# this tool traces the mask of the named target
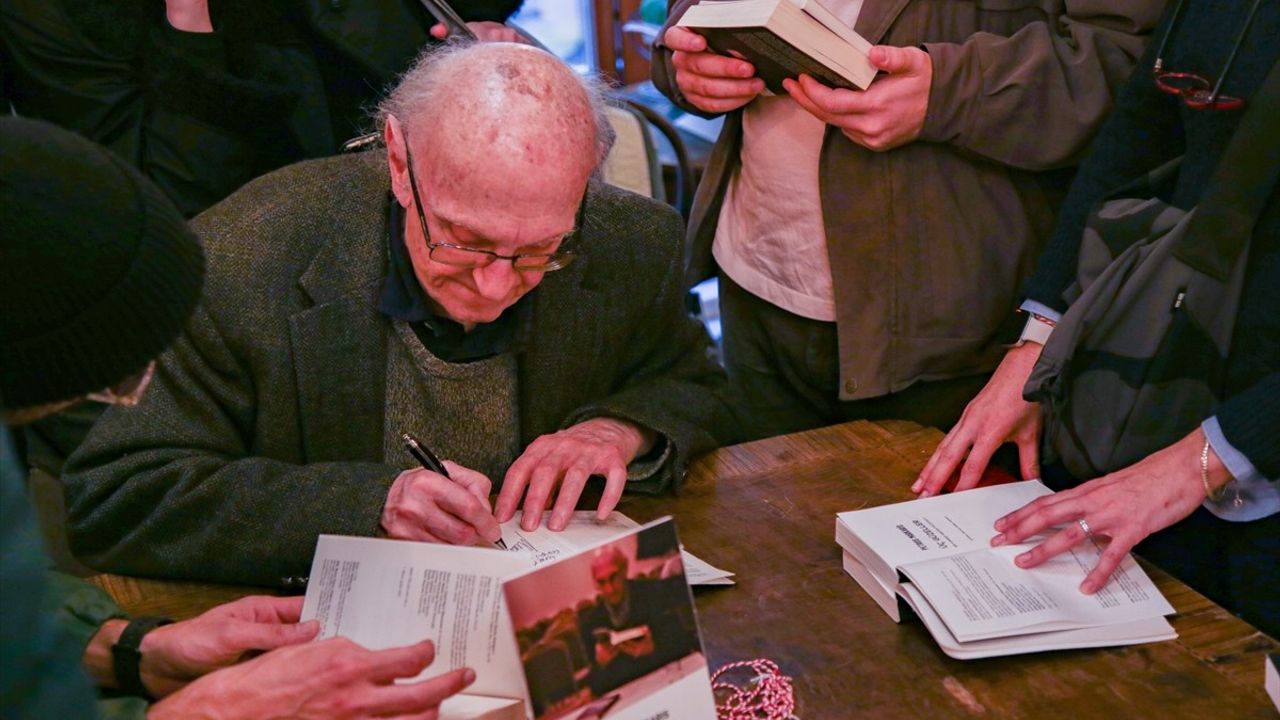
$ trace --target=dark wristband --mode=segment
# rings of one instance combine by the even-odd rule
[[[130,621],[112,648],[113,670],[118,685],[121,692],[128,695],[149,698],[150,694],[143,683],[140,674],[141,651],[140,646],[145,635],[157,627],[173,623],[170,619],[153,616],[140,616]]]

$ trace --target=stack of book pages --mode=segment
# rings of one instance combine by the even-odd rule
[[[1045,539],[1042,535],[1021,544],[990,547],[995,520],[1052,491],[1038,481],[1030,480],[837,514],[836,541],[843,550],[844,569],[897,623],[911,610],[923,623],[946,654],[959,660],[1060,649],[1125,645],[1176,638],[1176,633],[1164,617],[1175,611],[1131,555],[1126,557],[1104,588],[1090,596],[1077,588],[1098,560],[1104,541],[1091,539],[1033,569],[1021,569],[1014,564],[1014,558]]]

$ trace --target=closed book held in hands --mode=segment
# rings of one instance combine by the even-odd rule
[[[805,74],[828,86],[847,89],[866,89],[878,72],[867,56],[871,49],[870,43],[846,26],[815,0],[721,0],[716,2],[704,2],[688,9],[676,24],[704,36],[710,48],[722,54],[738,56],[753,64],[757,74],[774,94],[784,94],[782,80]]]

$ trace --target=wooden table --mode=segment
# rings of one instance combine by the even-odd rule
[[[1263,688],[1263,656],[1280,644],[1157,569],[1147,568],[1179,614],[1170,619],[1180,635],[1176,641],[1107,649],[1065,651],[961,662],[944,656],[920,623],[893,623],[842,569],[840,551],[834,540],[834,515],[840,511],[909,499],[908,486],[942,436],[937,431],[902,422],[858,422],[721,449],[695,464],[679,499],[627,497],[619,509],[642,521],[673,513],[686,547],[713,564],[737,572],[737,586],[696,591],[699,618],[712,668],[737,659],[773,658],[795,681],[799,717],[809,720],[834,720],[857,717],[1174,718],[1275,718],[1275,711]],[[187,617],[253,589],[99,576],[98,581],[129,610]]]

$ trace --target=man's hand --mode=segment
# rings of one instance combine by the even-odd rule
[[[174,29],[185,32],[202,33],[209,33],[213,32],[208,5],[208,0],[165,0],[167,20]]]
[[[208,718],[227,720],[288,717],[306,720],[404,716],[435,718],[440,702],[474,682],[474,671],[464,667],[422,682],[397,686],[395,679],[415,677],[433,661],[434,649],[430,640],[407,647],[370,651],[344,638],[332,638],[324,641],[287,647],[206,676],[150,708],[149,720]]]
[[[1082,593],[1091,594],[1102,588],[1127,553],[1148,535],[1171,525],[1191,514],[1206,497],[1199,473],[1199,455],[1204,439],[1203,433],[1198,429],[1173,445],[1150,455],[1132,466],[1085,483],[1075,488],[1038,499],[996,521],[995,530],[1001,533],[992,538],[991,545],[1016,544],[1058,525],[1064,526],[1047,539],[1014,559],[1018,567],[1029,568],[1038,565],[1086,540],[1088,536],[1077,521],[1084,518],[1092,535],[1111,538],[1096,566],[1079,586]],[[1231,475],[1211,451],[1209,464],[1211,484],[1216,487],[1229,481]]]
[[[652,447],[655,435],[651,432],[625,420],[601,417],[587,420],[555,433],[537,438],[508,470],[497,503],[497,518],[501,523],[512,519],[527,485],[521,527],[528,531],[536,529],[549,499],[558,487],[559,493],[548,528],[558,531],[566,527],[588,478],[593,475],[606,476],[606,486],[597,510],[597,517],[604,520],[620,500],[626,482],[627,466],[636,456]]]
[[[501,530],[493,516],[489,499],[492,482],[483,474],[448,461],[443,462],[451,478],[423,469],[406,470],[397,477],[388,494],[381,518],[381,529],[392,538],[466,545],[475,544],[482,540],[491,543],[501,538]]]
[[[651,633],[646,626],[643,636],[625,641],[615,646],[610,643],[607,630],[603,630],[601,636],[595,644],[595,661],[598,666],[605,666],[614,661],[619,655],[624,654],[632,658],[640,658],[652,654],[655,649],[653,638]]]
[[[527,38],[515,29],[500,23],[489,21],[466,22],[466,24],[476,35],[481,42],[509,42],[525,44],[531,44]],[[449,33],[448,28],[442,23],[436,23],[430,30],[430,34],[437,39],[445,39]]]
[[[932,78],[932,64],[927,52],[913,47],[874,46],[868,57],[874,65],[889,74],[878,78],[864,91],[828,88],[807,75],[783,81],[784,87],[793,99],[810,113],[824,122],[841,128],[845,135],[858,144],[875,151],[885,151],[914,141],[922,130],[927,110]]]
[[[640,658],[652,654],[655,649],[652,635],[646,627],[644,636],[626,641],[618,645],[618,649],[632,658]]]
[[[165,697],[205,674],[235,664],[252,651],[266,651],[311,640],[320,628],[316,621],[298,624],[303,602],[303,597],[250,596],[216,607],[193,619],[156,628],[144,636],[141,646],[140,674],[145,687],[157,698]]]
[[[955,491],[973,488],[981,478],[993,454],[1003,442],[1014,441],[1018,448],[1022,479],[1039,478],[1038,447],[1042,426],[1041,408],[1039,404],[1024,401],[1022,391],[1042,349],[1040,343],[1028,342],[1008,351],[991,379],[977,396],[967,405],[959,421],[939,445],[911,489],[922,497],[936,495],[963,461]]]
[[[663,43],[673,50],[672,62],[676,70],[676,83],[684,97],[695,107],[707,113],[725,113],[745,105],[765,90],[764,81],[755,77],[755,68],[744,60],[718,54],[709,50],[703,37],[684,28],[671,26],[664,34]]]

